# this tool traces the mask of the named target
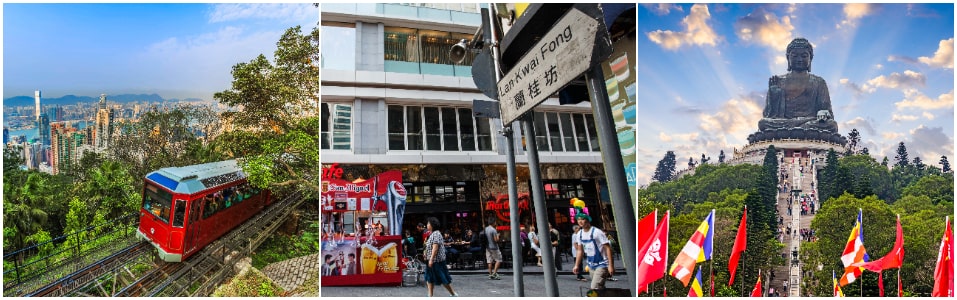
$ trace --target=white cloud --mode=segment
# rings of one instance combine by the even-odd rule
[[[904,91],[905,97],[902,101],[894,103],[898,110],[909,108],[914,108],[923,110],[944,109],[952,109],[954,105],[954,90],[952,90],[947,93],[939,95],[937,99],[933,99],[914,89],[908,89]]]
[[[933,120],[935,117],[934,115],[929,112],[926,112],[926,111],[922,113],[922,116],[929,120]]]
[[[209,15],[209,22],[212,23],[233,21],[247,19],[257,19],[278,20],[298,22],[307,21],[317,22],[319,19],[319,10],[310,4],[305,3],[295,4],[267,4],[243,3],[241,4],[216,4],[213,8]]]
[[[740,98],[733,98],[724,103],[718,111],[713,114],[703,114],[699,115],[700,123],[699,128],[707,132],[715,132],[721,134],[741,137],[745,137],[756,130],[758,122],[762,116],[763,108],[759,104],[758,95],[754,94]]]
[[[881,134],[881,135],[883,139],[890,142],[895,145],[900,141],[899,139],[904,136],[903,134],[895,132],[885,132]]]
[[[876,63],[875,68],[879,70],[883,69],[884,66],[881,64],[877,64]]]
[[[947,136],[943,131],[943,127],[933,127],[929,128],[923,125],[921,125],[909,132],[912,140],[904,142],[908,150],[909,158],[920,157],[927,164],[931,164],[937,162],[942,155],[953,157],[954,149],[954,142],[953,137]]]
[[[848,128],[852,129],[856,128],[863,131],[863,132],[869,134],[867,135],[875,136],[877,133],[871,121],[865,119],[861,117],[857,117],[853,119],[844,123],[843,128],[848,129]],[[845,130],[849,132],[849,130]]]
[[[899,88],[903,89],[921,87],[925,85],[926,81],[926,77],[921,73],[909,70],[905,70],[903,74],[895,72],[892,73],[888,76],[881,75],[870,80],[862,88],[872,93],[874,88],[890,88],[894,89]]]
[[[743,40],[763,45],[780,52],[785,51],[788,44],[792,39],[792,32],[794,29],[789,16],[785,16],[779,19],[775,14],[765,11],[763,7],[759,7],[758,9],[744,17],[737,20],[734,25],[737,36]]]
[[[842,78],[839,80],[839,84],[847,87],[855,92],[855,95],[859,96],[866,93],[873,93],[877,88],[870,86],[866,84],[862,85],[858,85],[857,83],[852,82],[846,78]]]
[[[894,113],[896,114],[892,114],[892,118],[891,121],[893,122],[912,121],[919,119],[919,117],[918,116],[910,115],[901,115]]]
[[[856,26],[858,20],[864,17],[872,12],[874,8],[874,4],[858,3],[852,3],[848,4],[845,4],[843,9],[845,17],[845,19],[835,26],[839,29],[846,26],[852,27]]]
[[[664,142],[670,142],[674,139],[672,137],[667,135],[663,132],[659,132],[659,140],[660,140]]]
[[[683,19],[682,23],[686,30],[683,32],[677,32],[669,30],[658,30],[647,33],[648,38],[655,43],[660,45],[666,49],[673,50],[677,49],[684,45],[706,45],[715,46],[720,38],[711,27],[707,23],[710,18],[710,14],[706,5],[700,4],[695,4],[691,9],[690,14]]]
[[[656,4],[650,3],[643,3],[641,5],[652,10],[655,14],[660,16],[663,15],[668,15],[672,9],[679,11],[684,11],[681,7],[675,4],[669,3],[660,3]]]
[[[950,38],[949,40],[940,40],[938,48],[935,52],[933,57],[922,56],[918,58],[918,61],[933,67],[952,69],[954,68],[954,38]]]

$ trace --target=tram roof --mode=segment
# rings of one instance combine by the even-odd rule
[[[222,161],[181,167],[172,167],[164,168],[150,173],[145,177],[155,183],[165,187],[175,193],[192,194],[240,179],[247,177],[235,160]]]

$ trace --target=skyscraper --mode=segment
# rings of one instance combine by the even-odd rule
[[[3,144],[6,145],[9,141],[9,130],[7,127],[3,127]]]
[[[45,113],[41,113],[38,117],[36,123],[36,127],[38,131],[37,136],[41,145],[46,145],[46,146],[50,145],[50,121],[48,115]]]
[[[41,107],[40,103],[41,95],[41,91],[36,89],[35,94],[35,110],[36,120],[39,120],[41,112]]]
[[[96,115],[95,130],[95,148],[99,150],[104,150],[109,146],[109,142],[113,132],[114,112],[112,108],[108,108],[106,102],[106,94],[101,94]]]

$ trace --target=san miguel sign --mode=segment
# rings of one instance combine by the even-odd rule
[[[510,222],[510,208],[508,194],[499,194],[494,201],[487,201],[485,204],[485,211],[493,211],[499,219],[506,222]],[[519,194],[518,207],[519,214],[529,211],[529,194]]]

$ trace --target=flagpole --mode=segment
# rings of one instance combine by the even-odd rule
[[[862,244],[863,242],[863,217],[862,210],[863,209],[859,208],[859,212],[860,220],[858,236],[860,237],[861,241]],[[864,273],[862,269],[860,278],[858,278],[860,282],[860,297],[863,297],[863,275],[865,272]],[[865,254],[866,256],[866,251]]]
[[[902,282],[900,278],[900,270],[902,267],[903,266],[899,267],[898,268],[897,274],[898,278],[898,282],[897,280],[898,286],[898,297],[902,297],[902,291],[901,284]]]

